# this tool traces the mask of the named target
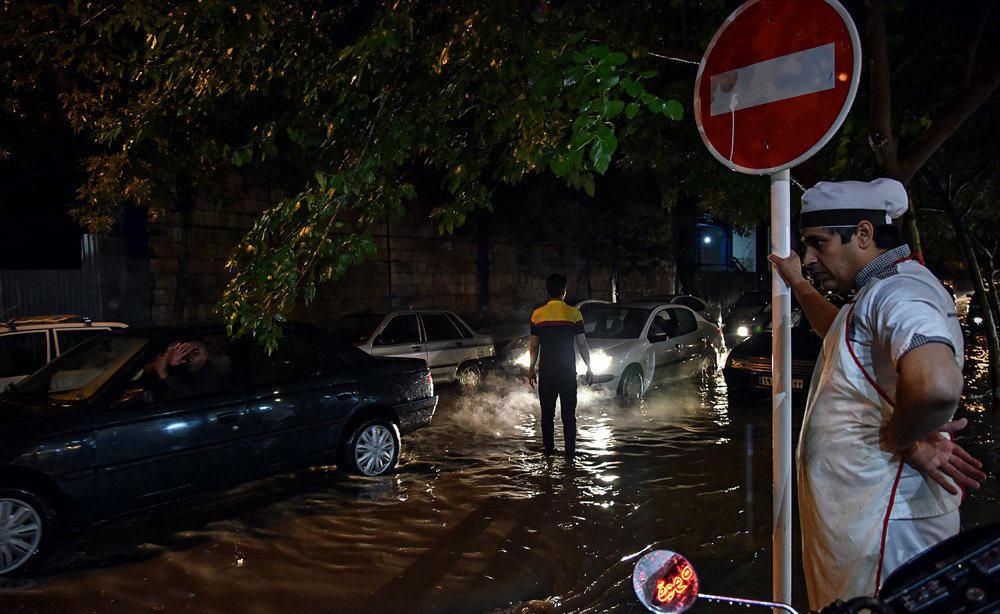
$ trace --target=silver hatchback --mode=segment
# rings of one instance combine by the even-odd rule
[[[480,383],[484,372],[495,355],[492,336],[478,334],[454,312],[439,310],[408,310],[385,313],[353,313],[341,317],[330,329],[335,335],[374,356],[384,356],[422,358],[427,362],[436,383],[456,382],[463,387],[474,387]]]

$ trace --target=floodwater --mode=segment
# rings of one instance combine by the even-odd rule
[[[480,392],[462,395],[445,386],[433,426],[404,438],[404,453],[395,475],[372,479],[349,476],[327,467],[277,477],[114,519],[75,535],[50,555],[32,579],[0,580],[0,612],[81,613],[238,612],[242,613],[385,612],[426,613],[571,612],[642,612],[631,587],[631,570],[641,555],[656,547],[684,553],[698,571],[703,593],[768,600],[771,595],[771,434],[769,405],[730,404],[721,377],[713,384],[678,383],[652,391],[640,405],[628,408],[588,389],[580,390],[578,459],[574,464],[542,456],[536,396],[519,383],[491,382]],[[984,376],[980,357],[969,365],[971,390],[961,411],[972,422],[961,442],[985,462],[991,477],[982,490],[971,494],[964,508],[965,527],[1000,521],[997,425],[983,396],[975,391]],[[807,611],[798,555],[793,553],[793,606]],[[702,602],[692,612],[733,612],[733,607]]]

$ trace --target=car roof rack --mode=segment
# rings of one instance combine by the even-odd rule
[[[75,314],[59,314],[55,315],[32,316],[12,319],[2,324],[11,330],[15,330],[20,326],[81,322],[89,326],[93,323],[90,317],[82,317]]]

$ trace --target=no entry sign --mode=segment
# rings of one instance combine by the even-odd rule
[[[840,126],[850,108],[857,90],[861,64],[860,41],[852,20],[843,7],[834,0],[750,0],[733,13],[716,33],[705,52],[696,79],[694,109],[699,132],[711,153],[729,168],[746,174],[765,174],[792,167],[804,161],[826,144]]]

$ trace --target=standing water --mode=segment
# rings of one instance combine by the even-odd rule
[[[529,612],[643,612],[631,588],[632,566],[649,549],[665,548],[682,553],[695,565],[705,592],[759,599],[771,598],[771,437],[769,404],[729,403],[722,378],[706,386],[678,382],[650,392],[642,403],[627,408],[606,395],[581,388],[577,461],[541,454],[537,396],[520,382],[494,381],[472,395],[445,388],[432,426],[403,438],[404,453],[396,473],[385,478],[358,478],[327,468],[298,472],[120,517],[70,537],[30,579],[0,580],[0,612],[66,613],[221,612],[259,613],[364,612],[448,613]],[[973,420],[962,442],[987,463],[991,481],[964,506],[967,527],[1000,520],[996,475],[1000,452],[985,398],[972,391],[962,412]],[[807,610],[797,551],[793,561],[793,603],[802,611]],[[700,603],[694,612],[733,611],[730,606]],[[557,416],[557,447],[563,444]]]

